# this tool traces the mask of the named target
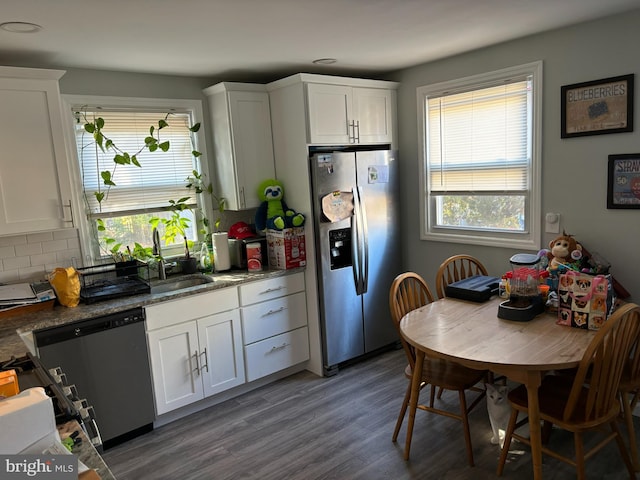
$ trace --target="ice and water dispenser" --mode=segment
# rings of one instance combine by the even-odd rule
[[[331,270],[352,266],[351,228],[344,228],[342,229],[329,230],[328,233],[329,237],[330,259]]]

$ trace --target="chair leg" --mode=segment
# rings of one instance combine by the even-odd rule
[[[631,479],[635,479],[636,478],[634,466],[628,454],[619,428],[615,420],[609,422],[612,430],[615,434],[616,442],[618,446],[620,453],[627,468]]]
[[[433,385],[431,385],[430,388],[430,402],[429,404],[430,408],[433,408],[434,406],[435,390],[437,388]]]
[[[510,417],[501,452],[496,472],[497,476],[501,476],[503,472],[506,460],[517,421],[518,411],[512,408]]]
[[[465,393],[462,389],[459,393],[459,398],[465,441],[467,452],[468,462],[470,466],[474,466],[473,451],[471,441],[470,429],[469,424]]]
[[[442,387],[439,387],[438,393],[437,395],[437,399],[440,400],[444,390]]]
[[[401,409],[399,413],[397,421],[395,427],[392,439],[393,442],[396,442],[406,412],[409,402],[411,391],[411,384],[409,381],[403,401]]]
[[[621,399],[629,441],[629,449],[632,462],[635,471],[640,471],[640,461],[638,457],[637,444],[634,426],[631,406],[637,396],[635,393],[629,402],[628,394],[623,392],[621,395]]]

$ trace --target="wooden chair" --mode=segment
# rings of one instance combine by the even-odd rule
[[[619,387],[620,398],[628,435],[629,439],[629,449],[633,465],[636,472],[640,471],[640,460],[638,454],[638,449],[633,421],[633,415],[632,413],[640,398],[640,343],[637,342],[632,349],[631,354],[623,371]]]
[[[474,275],[487,275],[487,269],[479,260],[472,256],[464,254],[459,254],[447,258],[440,266],[436,275],[436,293],[440,299],[446,297],[445,289],[447,285],[456,281],[464,279]],[[494,377],[493,373],[489,371],[487,382],[492,383],[499,381],[504,385],[506,383],[506,377]],[[437,398],[440,399],[442,394],[442,388],[437,392]]]
[[[471,389],[484,378],[486,372],[472,369],[445,360],[425,358],[421,388],[431,384],[431,393],[428,405],[422,404],[417,405],[419,409],[446,416],[459,420],[463,425],[468,461],[469,465],[474,465],[468,417],[468,413],[476,406],[486,393],[484,389],[474,388],[480,393],[467,408],[465,391]],[[397,276],[393,282],[390,290],[389,301],[392,319],[399,335],[408,360],[408,364],[404,372],[409,381],[393,435],[392,440],[396,442],[410,399],[412,374],[416,359],[416,354],[413,347],[405,341],[400,332],[399,323],[403,316],[410,311],[432,302],[434,298],[424,279],[416,273],[408,272]],[[434,395],[436,386],[448,390],[457,391],[459,395],[460,409],[460,414],[434,407]]]
[[[635,472],[616,421],[620,408],[618,392],[620,380],[631,350],[640,336],[640,307],[634,304],[628,304],[615,311],[593,339],[578,367],[573,382],[567,382],[567,377],[559,375],[546,375],[538,391],[541,418],[546,425],[554,425],[574,433],[575,451],[575,459],[563,456],[543,444],[542,449],[543,453],[574,466],[577,471],[577,479],[585,479],[585,461],[613,439],[616,441],[631,478],[635,478]],[[515,438],[525,444],[530,445],[529,439],[515,433],[515,430],[527,421],[517,422],[518,412],[528,412],[527,392],[524,386],[519,386],[508,394],[512,410],[497,470],[498,477],[502,474],[512,438]],[[605,434],[605,438],[585,453],[582,436],[583,432],[597,429]],[[612,432],[608,433],[601,428],[608,424]]]
[[[452,256],[445,260],[440,266],[436,275],[436,291],[438,298],[442,298],[446,297],[445,290],[446,286],[452,283],[469,277],[475,275],[487,275],[487,269],[479,260],[472,256],[464,254]]]

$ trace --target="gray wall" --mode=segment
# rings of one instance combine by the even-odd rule
[[[640,44],[640,10],[634,12],[525,38],[396,72],[387,79],[401,82],[398,94],[398,125],[404,209],[402,214],[404,267],[419,272],[433,286],[436,271],[442,260],[453,254],[468,253],[480,258],[494,276],[509,270],[508,260],[515,251],[511,249],[426,241],[419,239],[419,168],[416,87],[535,61],[542,60],[544,76],[542,124],[542,212],[556,212],[561,214],[560,228],[572,234],[590,250],[600,253],[612,264],[612,273],[632,295],[635,301],[640,301],[640,280],[637,272],[640,267],[640,210],[606,210],[606,186],[608,154],[640,153],[640,113],[638,109],[640,94],[635,95],[635,132],[560,139],[560,88],[564,85],[627,74],[635,74],[636,92],[640,82],[640,51],[633,46]],[[546,246],[557,235],[544,233],[542,245]]]
[[[543,200],[542,212],[558,212],[562,214],[561,226],[592,250],[597,251],[610,261],[615,277],[640,301],[640,282],[636,275],[636,268],[640,265],[637,239],[640,235],[640,210],[606,210],[607,155],[619,153],[640,153],[640,126],[631,133],[602,135],[560,140],[560,86],[614,76],[640,72],[640,52],[634,47],[640,43],[640,10],[634,12],[530,37],[411,68],[388,75],[384,79],[402,82],[398,94],[398,125],[403,190],[401,219],[404,235],[404,268],[420,272],[432,285],[437,269],[442,260],[452,254],[466,252],[481,258],[493,275],[501,274],[509,268],[508,258],[517,251],[511,249],[424,241],[419,240],[418,149],[416,87],[539,60],[544,62],[543,134],[542,168]],[[72,94],[204,99],[201,90],[224,79],[153,75],[74,69],[68,69],[60,84],[62,94]],[[553,238],[553,234],[543,234],[543,246]],[[211,136],[207,134],[207,150],[212,153]],[[207,104],[203,102],[205,120],[208,116]],[[636,94],[635,109],[639,118],[638,98]]]

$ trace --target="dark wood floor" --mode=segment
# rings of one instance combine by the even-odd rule
[[[403,449],[406,430],[403,425],[398,443],[391,443],[391,436],[406,386],[403,374],[405,360],[403,350],[395,350],[342,369],[336,377],[320,378],[307,372],[300,373],[160,428],[105,452],[104,458],[118,480],[163,479],[213,479],[217,480],[246,479],[274,480],[351,479],[373,480],[382,479],[494,479],[499,449],[490,443],[491,429],[484,401],[471,414],[471,425],[476,467],[469,467],[466,462],[461,424],[455,420],[423,412],[417,412],[410,462],[403,461]],[[588,479],[622,479],[628,476],[614,442],[587,463]],[[530,454],[513,454],[501,479],[532,479]],[[545,456],[543,470],[545,479],[575,479],[574,469]],[[566,451],[572,451],[572,437],[562,431],[554,431],[551,443]],[[443,394],[443,402],[457,409],[456,394]]]

